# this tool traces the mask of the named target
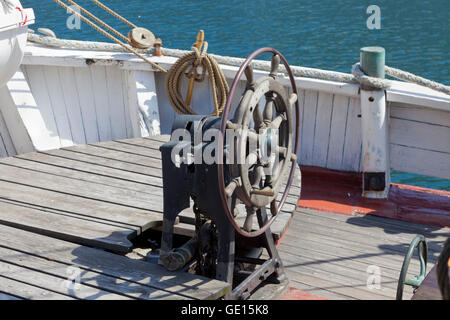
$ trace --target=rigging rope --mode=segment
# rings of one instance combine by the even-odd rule
[[[430,88],[434,90],[442,92],[450,96],[450,87],[430,80],[424,78],[402,70],[387,66],[385,66],[385,74],[386,74],[395,78],[403,80],[407,82],[415,83],[422,86]],[[352,73],[359,82],[369,87],[380,89],[385,89],[390,88],[391,84],[389,80],[367,76],[360,67],[360,63],[355,63],[352,68]]]
[[[123,22],[133,28],[137,28],[137,26],[120,15],[108,7],[97,0],[90,0],[93,2],[101,8],[109,13]]]
[[[370,77],[364,74],[358,64],[353,65],[352,74],[311,68],[298,66],[291,66],[294,76],[355,84],[362,84],[379,89],[388,89],[391,85],[391,80]],[[127,50],[117,45],[109,43],[101,42],[84,41],[57,39],[28,33],[28,40],[37,43],[49,46],[102,51],[118,51],[122,52]],[[394,77],[408,81],[414,82],[418,84],[444,93],[450,96],[450,87],[445,85],[422,78],[401,70],[392,68],[386,66],[388,74]],[[212,54],[207,54],[220,64],[238,67],[246,60],[241,58],[223,56]],[[165,48],[161,48],[162,53],[166,56],[181,57],[189,52],[184,50]],[[252,64],[255,70],[270,71],[270,61],[254,60]],[[146,50],[138,50],[142,53],[149,54],[153,54],[154,48]],[[281,73],[285,73],[285,67],[281,65],[279,69]],[[416,80],[412,76],[407,77],[408,74],[416,77]],[[423,79],[427,81],[417,81]]]
[[[124,43],[98,26],[87,18],[71,8],[66,4],[59,0],[54,0],[57,4],[74,14],[81,19],[90,26],[111,40],[115,42],[127,51],[135,55],[143,60],[149,64],[156,69],[163,72],[167,72],[167,70],[155,63],[151,61],[141,54],[134,49],[130,46]],[[70,4],[77,6],[75,7],[82,8],[71,0],[67,0]],[[100,24],[104,26],[107,24],[101,21],[100,20]],[[99,20],[93,15],[89,13],[92,16]],[[111,27],[111,29],[116,30]],[[83,9],[84,11],[89,12]]]
[[[225,106],[227,96],[229,89],[228,84],[224,75],[216,61],[211,56],[206,53],[208,45],[205,41],[202,53],[195,46],[191,46],[193,51],[186,54],[179,58],[169,71],[166,77],[165,82],[166,93],[169,101],[178,114],[197,114],[184,100],[181,92],[182,88],[182,82],[183,78],[186,73],[188,78],[193,78],[198,82],[202,82],[205,78],[206,70],[209,76],[214,104],[214,111],[211,115],[220,116]],[[199,78],[198,69],[201,66],[202,72]]]
[[[80,10],[81,12],[89,17],[102,26],[106,28],[117,36],[122,38],[123,40],[128,41],[130,40],[125,36],[123,35],[115,29],[103,21],[98,18],[87,10],[80,6],[78,4],[71,0],[64,0],[66,1]]]

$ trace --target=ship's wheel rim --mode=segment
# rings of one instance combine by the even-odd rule
[[[290,81],[293,93],[298,94],[294,76],[290,67],[285,57],[276,49],[269,47],[265,47],[257,50],[250,54],[241,66],[236,74],[231,86],[222,115],[220,131],[221,133],[218,138],[218,159],[223,159],[224,140],[228,117],[231,107],[231,103],[238,84],[244,71],[254,58],[263,53],[269,52],[279,56],[289,76]],[[228,204],[228,201],[225,189],[224,168],[222,160],[218,162],[217,168],[220,197],[228,219],[237,233],[245,237],[257,237],[264,233],[272,224],[275,220],[284,204],[293,181],[296,165],[292,165],[287,183],[281,199],[276,210],[276,213],[258,230],[250,232],[243,230],[236,222]],[[298,97],[295,102],[295,108],[296,114],[295,119],[296,123],[295,127],[294,154],[298,155],[300,132],[300,113]]]

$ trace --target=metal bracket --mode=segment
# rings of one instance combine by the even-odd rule
[[[412,241],[410,245],[402,266],[397,288],[396,300],[402,300],[403,294],[404,284],[410,285],[415,288],[419,287],[423,281],[426,275],[427,256],[428,252],[426,238],[422,235],[417,235]],[[411,258],[412,258],[414,250],[417,247],[420,264],[420,274],[411,278],[406,278]]]

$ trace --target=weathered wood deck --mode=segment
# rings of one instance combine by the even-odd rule
[[[25,154],[0,160],[0,299],[214,299],[220,297],[229,287],[222,282],[182,273],[169,273],[158,265],[129,258],[123,255],[133,249],[132,240],[148,229],[161,227],[162,221],[162,185],[159,147],[169,137],[161,136],[84,145],[43,152]],[[446,238],[450,236],[450,229],[442,229],[370,216],[346,216],[298,208],[292,223],[291,216],[295,208],[302,180],[297,176],[283,211],[271,230],[278,241],[290,222],[291,226],[280,245],[279,249],[292,286],[326,298],[339,299],[393,299],[402,262],[408,246],[415,234],[424,234],[429,241],[430,249],[429,261],[431,269]],[[176,230],[181,234],[190,235],[193,231],[193,212],[187,209],[180,217]],[[368,266],[378,266],[381,272],[381,289],[367,289]],[[79,275],[80,285],[79,290],[72,290],[66,281],[71,276]],[[415,259],[410,266],[411,273],[418,273],[418,263]],[[404,298],[411,297],[412,290],[406,287]]]
[[[76,146],[57,150],[24,154],[0,160],[0,292],[3,298],[62,299],[71,298],[111,299],[126,298],[151,299],[217,299],[230,288],[226,283],[182,273],[171,274],[156,264],[131,259],[122,255],[133,250],[132,240],[150,228],[156,229],[162,225],[163,199],[161,164],[159,146],[168,140],[169,136],[160,136]],[[273,228],[274,239],[279,239],[286,228],[294,212],[300,191],[301,182],[299,175],[280,216]],[[186,235],[193,234],[194,216],[192,210],[186,210],[180,216],[180,222],[176,227],[176,232]],[[64,286],[71,265],[81,269],[81,290],[76,291]]]
[[[163,267],[151,263],[135,260],[116,254],[41,235],[2,225],[0,229],[0,294],[5,294],[3,298],[28,299],[170,299],[218,299],[230,288],[226,283],[180,272],[175,273],[166,271]]]
[[[450,235],[450,229],[435,227],[368,215],[354,216],[321,212],[303,208],[298,208],[291,225],[279,247],[280,253],[290,280],[290,285],[297,288],[319,296],[331,299],[395,299],[398,280],[404,258],[406,254],[410,243],[417,234],[422,234],[426,237],[428,244],[428,259],[427,272],[432,269],[443,247],[444,242]],[[368,277],[379,267],[380,275],[380,289],[367,287]],[[410,263],[408,278],[419,274],[420,266],[416,254]],[[405,285],[403,299],[411,299],[413,292],[413,288]]]

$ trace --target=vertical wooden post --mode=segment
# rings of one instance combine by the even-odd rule
[[[190,78],[189,81],[186,97],[186,105],[190,107],[192,96],[195,80],[194,78]],[[203,47],[204,37],[204,31],[202,30],[200,30],[197,35],[195,46],[198,50],[201,50],[202,45]]]
[[[390,183],[390,174],[388,132],[388,122],[389,116],[386,104],[386,95],[384,90],[369,87],[361,86],[361,108],[362,150],[363,190],[363,196],[370,198],[388,198]],[[378,47],[365,47],[360,50],[360,65],[365,74],[372,77],[384,78],[385,54],[384,48]]]

